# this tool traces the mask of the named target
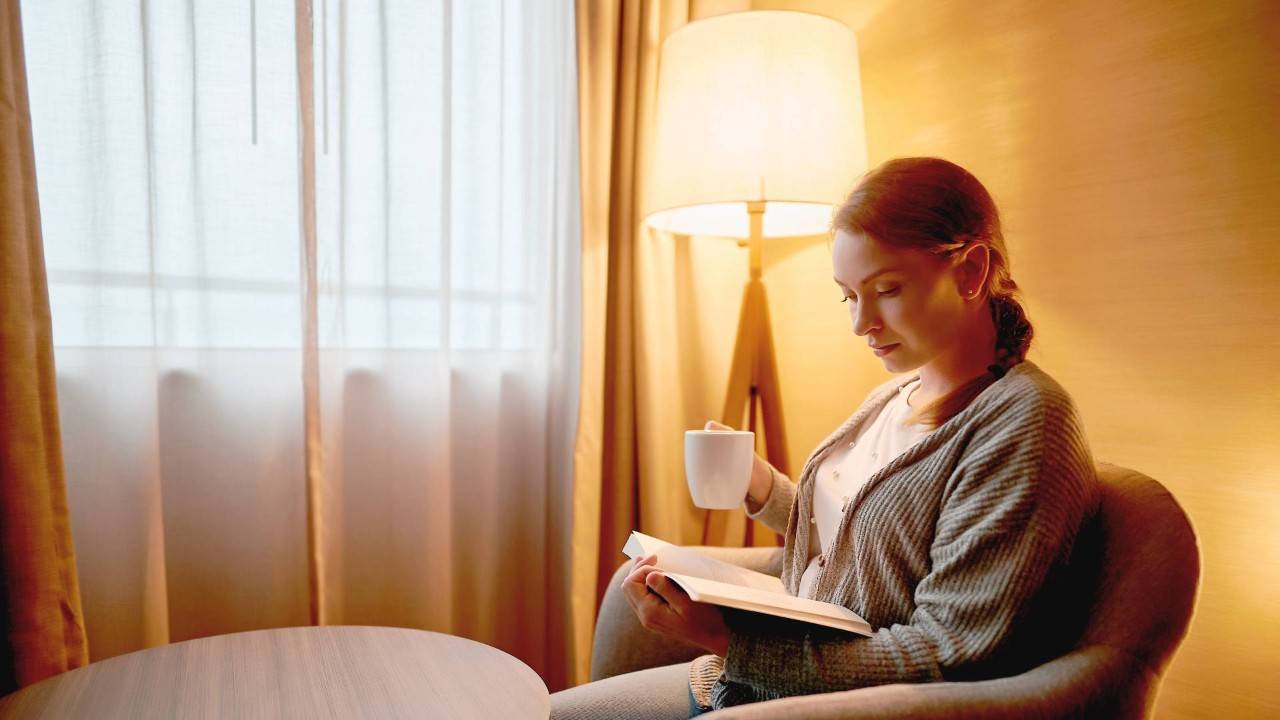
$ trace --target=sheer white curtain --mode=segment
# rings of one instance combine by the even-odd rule
[[[572,1],[312,0],[317,242],[311,257],[301,240],[299,72],[294,1],[27,0],[22,4],[40,197],[53,318],[67,481],[91,653],[97,659],[159,643],[247,629],[309,623],[309,606],[318,599],[325,623],[402,625],[466,635],[505,649],[547,676],[558,673],[564,510],[577,402],[579,217]],[[317,506],[308,510],[303,416],[318,407],[320,448]],[[300,278],[310,262],[318,272],[317,339],[309,348],[302,328],[308,309]],[[308,351],[319,361],[317,397],[305,398],[302,367]],[[310,595],[309,535],[315,541],[319,588]]]

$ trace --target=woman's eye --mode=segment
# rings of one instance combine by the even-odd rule
[[[897,294],[901,288],[901,286],[894,286],[894,287],[876,292],[878,296],[893,296]],[[851,299],[855,299],[851,296],[846,296],[840,301],[843,303]]]

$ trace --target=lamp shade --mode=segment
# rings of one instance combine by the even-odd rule
[[[793,11],[747,11],[721,15],[689,23],[667,36],[660,54],[653,156],[645,194],[644,221],[653,227],[685,234],[748,237],[747,201],[765,201],[764,237],[821,234],[829,227],[833,206],[842,201],[867,164],[856,36],[847,26],[830,18]]]

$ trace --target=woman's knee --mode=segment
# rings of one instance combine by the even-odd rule
[[[686,720],[690,715],[690,697],[688,679],[689,663],[685,662],[626,673],[566,689],[551,695],[551,720],[602,720],[615,718],[641,720]]]

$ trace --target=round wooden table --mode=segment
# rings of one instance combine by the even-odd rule
[[[506,652],[467,639],[439,633],[398,628],[354,626],[327,626],[259,630],[185,641],[110,658],[33,684],[0,700],[0,717],[29,718],[258,718],[501,718],[507,720],[550,717],[550,698],[545,684],[533,670]]]

